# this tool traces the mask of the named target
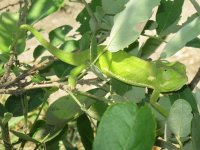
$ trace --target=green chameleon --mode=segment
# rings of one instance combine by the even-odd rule
[[[167,116],[168,114],[157,104],[157,100],[161,92],[167,92],[179,90],[181,87],[187,83],[186,69],[184,65],[178,62],[170,62],[158,60],[149,62],[134,56],[130,55],[124,51],[120,51],[113,53],[106,50],[100,46],[98,50],[100,53],[98,60],[95,64],[103,73],[110,77],[112,77],[126,83],[137,86],[145,87],[153,89],[153,92],[151,96],[150,101],[151,105],[161,113],[162,115]],[[21,25],[21,29],[30,31],[36,38],[49,52],[62,61],[67,63],[78,67],[72,70],[71,74],[72,78],[68,78],[71,84],[75,84],[75,79],[78,74],[87,66],[85,62],[89,61],[89,50],[78,52],[73,53],[69,52],[65,52],[55,47],[45,40],[39,32],[31,26],[27,25]]]

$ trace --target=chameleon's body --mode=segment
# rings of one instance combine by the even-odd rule
[[[109,76],[117,79],[129,84],[138,86],[147,87],[153,89],[154,91],[151,98],[154,107],[158,107],[154,104],[158,97],[160,92],[166,92],[175,91],[181,88],[187,81],[186,70],[184,65],[178,62],[174,62],[172,63],[164,61],[159,61],[161,60],[151,62],[143,60],[137,57],[132,56],[127,53],[123,51],[119,51],[114,53],[108,52],[110,51],[105,51],[99,58],[96,64],[102,72]],[[75,66],[79,66],[83,64],[89,60],[89,50],[84,51],[75,53],[65,52],[53,46],[43,38],[39,32],[32,27],[28,25],[22,25],[20,29],[28,30],[32,33],[41,44],[51,53],[56,57],[63,61],[67,63]],[[102,51],[103,47],[99,47],[98,51]]]
[[[118,51],[120,52],[113,53],[107,52],[102,55],[99,59],[99,64],[100,68],[103,72],[109,76],[110,76],[129,84],[138,86],[147,87],[162,92],[166,92],[175,91],[181,88],[187,81],[187,77],[185,71],[185,66],[182,64],[178,62],[174,62],[172,63],[164,61],[155,61],[149,62],[141,59],[137,57],[132,56],[122,51]]]

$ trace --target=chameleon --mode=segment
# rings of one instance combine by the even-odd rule
[[[167,117],[167,112],[163,110],[157,102],[157,101],[161,92],[170,92],[179,90],[182,86],[186,84],[188,80],[186,73],[186,66],[179,62],[170,62],[163,60],[150,61],[144,60],[135,56],[133,56],[122,50],[116,52],[112,52],[108,51],[105,47],[99,46],[97,51],[100,54],[95,64],[103,73],[109,77],[111,77],[131,85],[150,88],[154,90],[153,91],[150,98],[150,102],[152,106],[160,112],[163,116]],[[86,62],[88,62],[90,58],[89,53],[90,55],[90,50],[86,50],[79,52],[65,52],[57,48],[52,45],[33,27],[29,25],[25,24],[20,26],[20,29],[30,31],[35,37],[39,42],[42,45],[53,55],[59,59],[64,62],[78,67],[72,70],[72,76],[77,76],[86,66]],[[72,77],[72,82],[74,81]]]

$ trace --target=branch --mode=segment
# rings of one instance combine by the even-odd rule
[[[0,88],[7,88],[19,82],[23,79],[30,75],[34,74],[35,72],[42,69],[47,66],[51,63],[55,61],[57,59],[52,58],[48,58],[50,59],[47,59],[41,63],[38,64],[32,67],[31,69],[27,70],[23,73],[14,79],[5,83],[0,85]]]
[[[19,4],[20,2],[18,0],[18,2],[11,4],[9,4],[1,8],[0,7],[0,11],[1,11],[8,8],[8,7],[12,7]]]
[[[6,89],[4,88],[0,89],[0,94],[11,94],[16,95],[21,94],[29,90],[41,88],[56,87],[57,87],[65,91],[69,89],[68,86],[64,87],[66,85],[68,85],[67,78],[63,78],[63,79],[54,80],[43,82],[45,83],[35,84],[33,83],[26,86],[27,87],[20,88],[14,87]],[[97,81],[97,78],[92,79],[80,80],[76,83],[82,85],[87,83],[89,86],[90,84],[94,85],[96,84],[92,84],[93,83]],[[100,85],[96,85],[98,87],[101,88]]]
[[[26,19],[25,20],[28,8],[28,0],[24,0],[24,6],[22,7],[20,2],[20,11],[18,23],[18,28],[15,35],[14,35],[12,44],[11,45],[9,50],[11,53],[11,54],[10,58],[8,62],[4,67],[4,74],[0,80],[0,83],[3,83],[7,81],[9,77],[11,69],[12,63],[13,65],[16,59],[17,61],[16,48],[18,43],[17,43],[21,32],[20,28],[19,30],[20,25],[24,24]]]
[[[35,84],[37,85],[32,84],[23,88],[18,88],[20,89],[16,88],[2,89],[0,89],[0,94],[8,94],[17,95],[25,92],[26,91],[35,89],[40,88],[56,87],[59,87],[63,85],[66,85],[66,82],[61,83],[55,82],[56,83],[42,84]]]

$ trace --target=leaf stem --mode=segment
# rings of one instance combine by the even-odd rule
[[[200,7],[199,3],[195,0],[190,0],[192,4],[196,10],[199,15],[200,15]]]
[[[181,149],[183,146],[182,142],[181,141],[179,136],[176,136],[177,141],[180,146]]]
[[[12,145],[10,139],[9,130],[8,123],[5,124],[1,122],[0,124],[1,128],[2,135],[2,139],[4,143],[5,150],[12,150]]]

